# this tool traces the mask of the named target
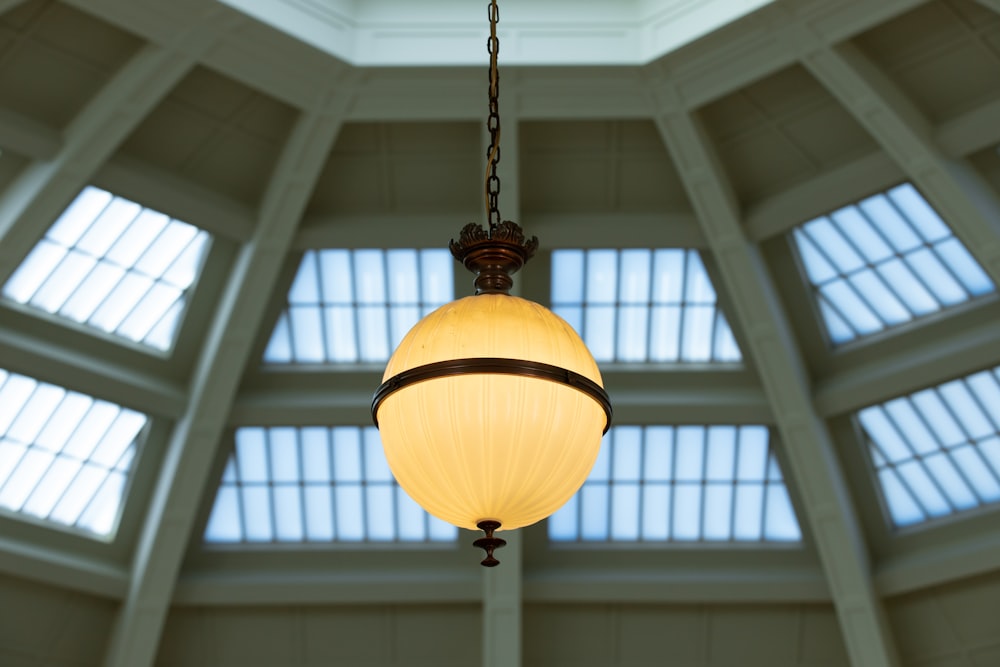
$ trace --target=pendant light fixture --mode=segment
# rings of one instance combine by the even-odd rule
[[[581,339],[566,322],[541,305],[510,295],[512,276],[537,250],[537,238],[526,239],[518,224],[501,219],[498,209],[500,144],[497,1],[488,4],[490,27],[489,107],[488,126],[491,141],[487,154],[485,194],[488,229],[471,222],[449,246],[453,256],[475,275],[476,294],[442,306],[417,323],[392,354],[372,404],[372,417],[379,430],[389,465],[400,486],[429,513],[461,528],[483,530],[486,535],[473,543],[486,551],[485,567],[499,564],[492,552],[507,543],[493,534],[532,524],[554,513],[582,486],[596,459],[603,434],[610,426],[612,411],[597,365]]]

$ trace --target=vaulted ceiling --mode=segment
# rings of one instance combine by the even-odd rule
[[[543,250],[518,278],[521,295],[549,304],[552,249],[690,248],[698,250],[742,355],[742,364],[602,363],[618,425],[766,424],[802,534],[800,543],[561,543],[550,540],[544,522],[512,535],[500,569],[483,574],[463,532],[456,544],[207,544],[203,536],[238,427],[363,426],[383,368],[373,363],[292,367],[261,362],[304,253],[315,248],[440,248],[468,222],[480,220],[486,108],[485,2],[456,17],[466,3],[208,2],[201,0],[0,0],[0,282],[6,283],[80,191],[92,185],[195,226],[213,236],[171,349],[160,352],[0,299],[0,368],[126,407],[150,418],[115,532],[101,539],[6,510],[0,516],[0,655],[3,665],[469,665],[853,665],[992,666],[1000,663],[1000,515],[992,504],[903,528],[894,526],[857,415],[859,410],[1000,365],[1000,303],[993,293],[848,344],[831,345],[791,233],[797,226],[908,181],[924,196],[994,284],[1000,284],[1000,7],[996,0],[780,0],[769,3],[712,3],[733,15],[699,14],[693,3],[500,3],[513,58],[501,71],[503,213],[542,240]],[[456,295],[472,284],[458,276]]]

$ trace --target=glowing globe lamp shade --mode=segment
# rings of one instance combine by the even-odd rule
[[[491,549],[504,543],[492,536],[493,529],[512,529],[530,525],[554,513],[582,486],[596,460],[603,435],[610,423],[611,410],[597,365],[579,336],[566,322],[539,304],[507,294],[512,274],[531,254],[502,266],[514,253],[526,251],[519,228],[504,242],[504,229],[470,242],[465,229],[462,240],[473,246],[452,243],[453,252],[477,273],[477,294],[449,303],[426,316],[405,337],[389,361],[372,408],[391,470],[401,487],[430,514],[464,529],[486,529],[487,538],[476,542],[488,550],[485,565],[496,565]]]

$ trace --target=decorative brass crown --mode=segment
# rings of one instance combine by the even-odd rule
[[[477,223],[471,223],[462,228],[458,241],[451,240],[449,246],[451,254],[476,276],[475,283],[477,294],[490,293],[499,293],[508,294],[513,284],[512,276],[533,256],[538,247],[538,239],[534,236],[527,240],[521,227],[508,219],[487,230]]]

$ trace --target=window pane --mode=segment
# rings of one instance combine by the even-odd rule
[[[724,316],[717,307],[715,290],[697,252],[683,249],[594,249],[590,250],[555,250],[552,256],[552,298],[555,312],[566,319],[582,337],[597,361],[630,361],[739,363],[742,355]]]
[[[204,538],[209,543],[274,542],[278,543],[343,541],[350,542],[392,541],[402,542],[455,541],[458,529],[438,521],[429,532],[430,517],[402,492],[391,476],[376,427],[244,427],[236,431],[234,452],[223,476]]]
[[[173,343],[179,317],[164,318],[165,313],[182,310],[190,289],[197,277],[209,238],[208,234],[182,222],[96,188],[88,187],[79,195],[5,284],[2,293],[7,298],[161,350],[167,350]]]
[[[774,456],[769,450],[767,428],[759,426],[615,426],[605,438],[596,464],[582,489],[549,520],[549,538],[555,541],[800,541],[801,532]],[[764,482],[767,469],[775,471]]]
[[[124,408],[18,374],[0,370],[0,506],[48,521],[78,528],[104,537],[114,534],[135,451],[148,420],[146,416]]]
[[[869,442],[869,450],[892,523],[897,526],[906,526],[1000,501],[1000,467],[991,460],[995,449],[1000,455],[1000,426],[982,408],[988,404],[993,410],[1000,395],[1000,385],[995,370],[978,373],[864,409],[855,415]]]
[[[812,287],[831,343],[840,344],[925,316],[995,290],[990,279],[933,209],[912,185],[904,184],[890,190],[806,223],[795,229],[790,235]]]
[[[447,251],[436,250],[323,249],[306,251],[288,295],[286,309],[279,318],[264,354],[264,362],[270,364],[307,363],[349,363],[386,361],[397,344],[421,316],[453,300],[453,260]],[[287,338],[292,338],[295,354],[289,355],[287,351]]]

